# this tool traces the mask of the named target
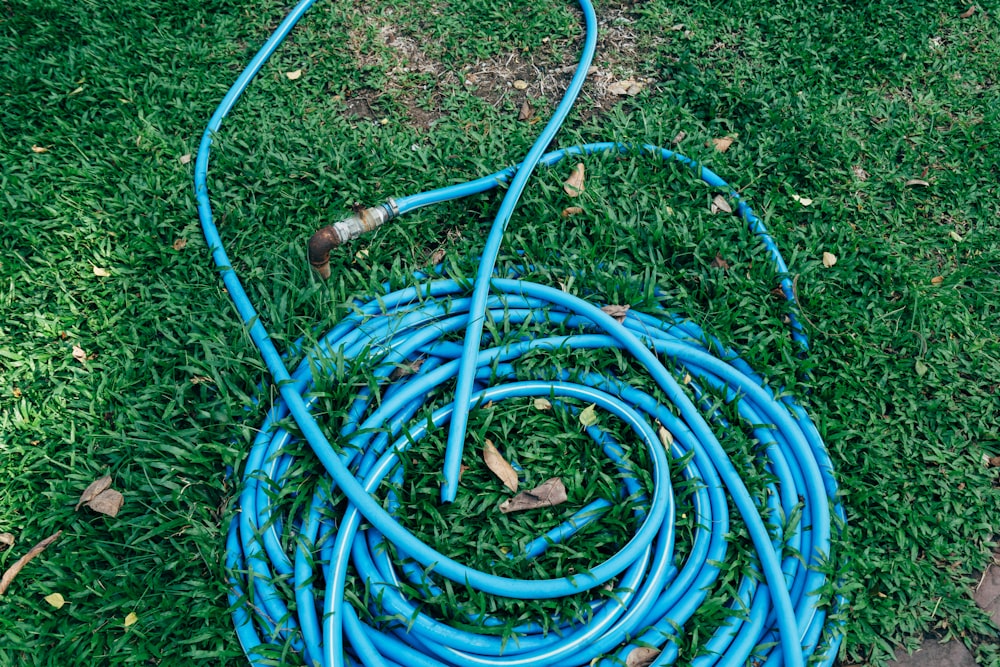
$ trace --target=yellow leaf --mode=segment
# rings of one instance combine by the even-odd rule
[[[192,158],[191,154],[185,154],[181,156],[180,156],[179,160],[181,164],[189,164]]]
[[[943,276],[938,275],[938,276],[933,277],[930,282],[934,285],[938,285],[942,283],[943,281]]]
[[[540,410],[550,410],[552,407],[551,403],[548,399],[542,398],[535,398],[533,404],[535,409]]]
[[[584,186],[585,168],[583,163],[578,163],[569,178],[564,182],[564,190],[569,197],[576,197],[584,192]]]
[[[837,256],[831,253],[827,252],[823,252],[822,258],[822,262],[825,267],[829,268],[835,265],[838,260]]]
[[[35,153],[43,153],[48,152],[48,148],[42,146],[36,145],[32,145],[31,150]]]
[[[65,600],[63,596],[59,593],[52,593],[52,594],[45,596],[44,599],[47,603],[56,609],[62,608],[65,604]]]
[[[813,202],[813,200],[809,198],[803,197],[797,194],[793,194],[791,198],[799,203],[803,206],[810,206]]]
[[[302,75],[302,69],[297,70],[285,72],[286,78],[293,81],[299,79]]]
[[[124,627],[129,627],[135,624],[138,620],[138,615],[134,612],[130,612],[125,618],[124,623]]]
[[[597,424],[598,420],[596,412],[596,404],[592,404],[580,412],[579,417],[580,423],[585,427],[589,427]]]
[[[100,277],[107,277],[111,274],[105,269],[97,266],[93,266],[93,272],[95,276]]]

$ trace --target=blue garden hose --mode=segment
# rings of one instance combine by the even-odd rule
[[[557,289],[494,273],[502,235],[536,164],[554,164],[568,155],[637,150],[687,165],[712,186],[725,189],[738,203],[737,213],[766,248],[779,274],[788,270],[763,224],[722,179],[687,158],[660,147],[599,143],[544,153],[581,89],[596,45],[596,19],[590,0],[580,0],[587,33],[578,69],[555,113],[520,164],[464,184],[413,195],[370,209],[379,224],[416,208],[508,185],[471,287],[451,279],[422,276],[412,285],[360,303],[289,371],[235,273],[214,224],[206,180],[211,143],[233,105],[314,0],[303,0],[292,10],[237,79],[212,116],[202,138],[195,166],[196,197],[204,234],[225,285],[279,392],[246,458],[238,509],[230,526],[227,548],[231,604],[238,637],[252,665],[275,664],[273,656],[291,648],[309,665],[504,666],[623,664],[643,648],[654,666],[672,664],[679,656],[680,634],[716,582],[729,551],[730,506],[740,514],[756,550],[757,562],[741,579],[728,606],[730,616],[689,660],[692,665],[832,665],[843,636],[837,613],[844,601],[833,593],[839,561],[832,540],[844,519],[828,454],[808,414],[788,396],[777,396],[742,359],[687,320],[628,311],[620,322],[591,303]],[[399,523],[400,500],[380,487],[383,481],[402,483],[401,453],[418,445],[429,429],[448,429],[441,501],[454,500],[470,409],[488,402],[517,401],[530,397],[591,404],[628,426],[650,460],[651,493],[645,497],[613,437],[594,425],[587,432],[621,471],[622,497],[633,502],[638,529],[615,555],[576,576],[542,580],[513,579],[470,568],[420,541]],[[408,589],[438,590],[442,580],[507,598],[546,599],[595,591],[587,621],[569,619],[519,626],[509,639],[488,630],[504,620],[481,616],[482,633],[444,623],[404,594]],[[562,372],[526,379],[517,366],[523,356],[548,350],[616,349],[629,355],[659,387],[660,400],[608,374]],[[701,398],[708,391],[726,396],[761,444],[760,464],[772,477],[762,507],[756,503],[712,430],[730,427],[719,414],[701,409]],[[344,367],[367,368],[385,392],[358,391],[349,406],[347,424],[332,444],[313,417],[315,373],[328,368],[338,378]],[[330,478],[290,515],[282,515],[278,498],[294,488],[292,443],[304,439]],[[688,553],[675,552],[675,502],[669,467],[681,460],[681,476],[696,483],[690,499],[697,519]],[[523,547],[534,556],[606,514],[611,501],[597,498],[554,530]],[[530,321],[545,328],[538,337],[506,342],[483,338],[484,325]],[[446,405],[424,403],[436,388],[454,382],[458,388]],[[416,373],[398,378],[391,371],[417,357],[424,361]],[[804,352],[807,339],[793,314],[791,333]],[[294,526],[294,547],[286,551],[281,535]],[[794,307],[792,283],[782,278],[784,295]],[[612,582],[618,594],[601,597],[596,590]],[[282,427],[290,417],[298,428],[295,436]],[[455,332],[464,332],[464,344],[452,342]],[[368,227],[354,219],[352,230]]]

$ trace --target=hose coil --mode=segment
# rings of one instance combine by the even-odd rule
[[[743,519],[759,564],[743,575],[728,606],[729,617],[690,660],[692,665],[832,665],[842,638],[835,585],[834,537],[844,518],[829,457],[814,423],[790,396],[777,396],[741,358],[687,320],[629,311],[617,319],[588,301],[514,276],[496,277],[495,266],[503,232],[528,179],[538,163],[551,165],[569,155],[633,151],[630,145],[599,143],[544,153],[580,90],[596,45],[596,18],[589,0],[580,0],[587,31],[578,71],[552,118],[521,164],[467,183],[390,201],[392,214],[508,185],[471,288],[455,280],[422,276],[415,284],[360,303],[289,371],[234,272],[213,221],[207,186],[208,155],[213,137],[245,88],[315,0],[302,0],[283,21],[233,85],[208,123],[196,160],[195,189],[203,230],[224,283],[280,391],[247,456],[238,506],[227,540],[230,597],[237,634],[251,664],[271,664],[266,647],[291,647],[315,665],[490,666],[672,664],[679,658],[679,634],[717,581],[731,547],[728,541],[731,508]],[[650,459],[651,488],[643,489],[618,443],[597,424],[587,432],[621,473],[621,497],[633,505],[638,529],[617,553],[578,576],[547,579],[516,579],[470,568],[415,538],[398,520],[405,508],[391,491],[380,501],[376,494],[383,482],[403,483],[400,457],[432,429],[448,428],[441,500],[455,500],[469,414],[477,406],[528,397],[593,404],[627,426]],[[496,636],[503,619],[473,615],[460,627],[432,616],[406,590],[437,591],[444,579],[483,593],[514,598],[548,599],[594,591],[589,618],[519,626],[512,638]],[[554,371],[527,378],[517,364],[527,355],[552,350],[616,349],[629,356],[658,387],[644,392],[611,373]],[[772,477],[762,507],[751,495],[715,432],[736,427],[700,404],[707,391],[725,396],[761,446],[760,464]],[[347,407],[346,423],[332,445],[314,415],[316,372],[333,369],[335,383],[343,365],[370,368],[380,391],[359,391]],[[638,150],[690,166],[706,183],[726,189],[739,203],[736,213],[763,244],[780,275],[788,271],[765,226],[720,177],[683,156],[649,144]],[[295,486],[293,443],[304,440],[329,477],[289,514],[279,500]],[[677,508],[669,472],[680,461],[680,476],[694,483],[695,532],[686,553],[676,552]],[[611,502],[600,498],[524,548],[534,557],[603,516]],[[484,326],[541,322],[537,337],[503,341],[483,336]],[[426,397],[454,383],[454,399],[429,407]],[[400,378],[393,372],[400,363],[422,359],[418,371]],[[792,336],[805,351],[807,338],[792,315]],[[792,284],[782,277],[784,296],[794,305]],[[613,582],[614,596],[597,594]],[[346,589],[349,576],[364,589]],[[284,427],[290,417],[297,433]]]

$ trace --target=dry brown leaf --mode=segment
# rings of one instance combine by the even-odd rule
[[[538,410],[552,410],[552,404],[548,399],[539,397],[534,399],[533,404],[534,408]]]
[[[572,207],[566,207],[561,213],[561,217],[566,218],[583,213],[583,208],[574,206]]]
[[[131,612],[124,618],[124,627],[129,627],[134,624],[138,621],[138,617],[135,612]]]
[[[971,17],[975,12],[977,8],[977,5],[973,5],[959,15],[959,18],[966,19]]]
[[[660,650],[647,647],[635,647],[628,655],[626,659],[626,667],[649,667],[660,654]]]
[[[445,259],[446,255],[446,250],[444,247],[440,247],[433,252],[429,258],[429,263],[432,265],[436,265],[441,263]]]
[[[519,111],[518,118],[519,121],[527,121],[532,117],[534,112],[532,108],[526,99],[522,104]]]
[[[192,158],[191,154],[185,154],[181,156],[180,156],[179,160],[182,165],[190,163],[190,162]]]
[[[859,165],[852,166],[852,170],[856,178],[861,181],[866,181],[870,175]]]
[[[930,282],[934,285],[938,285],[942,283],[944,279],[943,280],[943,276],[938,275],[938,276],[933,277]]]
[[[687,137],[687,133],[684,131],[679,131],[674,137],[671,142],[671,144],[676,145],[683,141]]]
[[[98,277],[109,277],[110,273],[105,268],[97,267],[96,265],[92,267],[94,275]]]
[[[0,550],[4,550],[8,548],[13,547],[15,543],[15,538],[13,534],[8,532],[0,533]]]
[[[124,498],[121,493],[113,489],[106,489],[87,503],[88,507],[97,512],[104,514],[113,518],[116,517],[124,502]]]
[[[904,185],[908,187],[927,187],[930,185],[928,181],[921,179],[910,179],[906,181]]]
[[[670,431],[661,424],[658,424],[657,432],[661,443],[668,451],[670,449],[674,441],[673,437]]]
[[[631,306],[628,303],[623,305],[607,305],[602,307],[601,310],[613,318],[620,323],[623,323]]]
[[[65,599],[60,593],[56,592],[46,596],[43,599],[49,604],[56,609],[62,608],[65,604]]]
[[[525,90],[528,88],[528,84],[525,80],[518,79],[513,82],[513,87],[518,90]]]
[[[564,183],[564,190],[569,197],[576,197],[584,192],[584,186],[585,168],[583,163],[578,163],[570,176]]]
[[[293,81],[299,79],[302,75],[302,69],[297,70],[285,72],[286,78]]]
[[[483,456],[484,461],[489,469],[498,477],[503,484],[513,491],[517,493],[519,482],[517,473],[513,468],[499,452],[492,441],[487,438],[484,443]]]
[[[823,252],[822,257],[822,262],[824,266],[828,268],[832,267],[836,264],[838,260],[837,256],[832,253],[828,252]]]
[[[718,138],[712,138],[711,143],[717,152],[726,152],[730,148],[736,137],[726,136]]]
[[[90,483],[82,493],[78,502],[75,508],[75,512],[84,504],[89,502],[111,486],[112,480],[111,475],[106,475]]]
[[[727,271],[730,267],[729,263],[717,252],[715,257],[709,265],[713,268],[720,268]]]
[[[734,211],[727,200],[721,195],[716,195],[711,202],[710,209],[712,213],[724,212],[730,214]]]
[[[184,249],[187,244],[187,240],[184,238],[178,238],[173,242],[172,247],[175,251],[179,251]]]
[[[87,355],[85,351],[80,347],[75,344],[72,349],[72,357],[82,364],[86,366]]]
[[[28,562],[29,562],[41,553],[59,537],[61,533],[60,530],[36,544],[23,556],[6,570],[0,580],[0,595],[3,595],[8,589],[13,580]]]
[[[43,153],[48,152],[49,149],[45,147],[37,145],[32,145],[31,150],[35,153]]]
[[[551,478],[532,490],[519,493],[515,496],[504,501],[499,508],[502,513],[508,513],[558,505],[566,501],[568,497],[565,487],[560,478]]]

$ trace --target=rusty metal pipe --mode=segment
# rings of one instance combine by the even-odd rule
[[[325,281],[330,275],[329,259],[331,251],[338,246],[373,230],[398,216],[398,207],[392,199],[383,204],[364,209],[355,215],[318,230],[313,234],[308,243],[308,258],[311,265]]]

